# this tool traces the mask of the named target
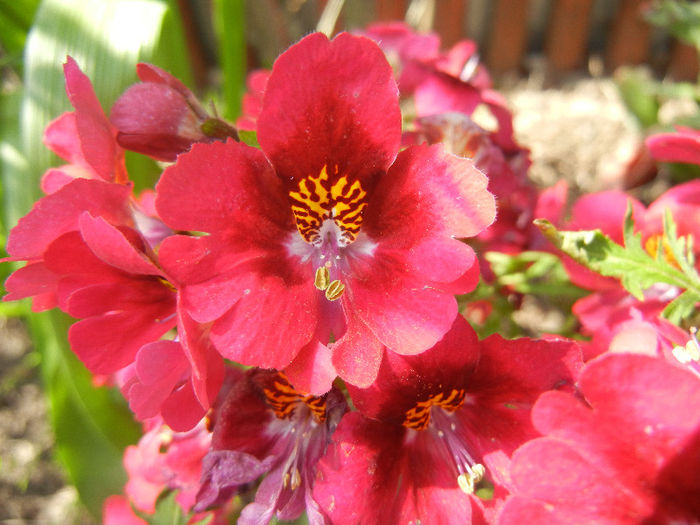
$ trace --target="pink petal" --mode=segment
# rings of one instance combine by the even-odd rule
[[[109,222],[115,224],[131,224],[128,202],[130,190],[128,186],[112,184],[94,180],[77,179],[56,192],[37,201],[31,211],[20,220],[10,233],[6,250],[14,257],[28,259],[40,257],[50,242],[66,232],[78,229],[79,216],[85,211],[95,216],[100,216]]]
[[[696,132],[678,132],[676,133],[664,133],[653,135],[647,138],[645,142],[653,158],[659,161],[672,162],[680,162],[696,164],[700,165],[700,135]]]

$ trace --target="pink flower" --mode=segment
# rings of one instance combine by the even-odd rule
[[[500,516],[500,524],[543,523],[551,524],[588,523],[633,524],[642,523],[696,523],[700,518],[700,479],[697,475],[700,464],[700,380],[694,374],[656,358],[638,355],[604,355],[586,365],[579,380],[580,396],[560,392],[549,392],[542,395],[533,409],[533,424],[544,436],[527,443],[514,453],[512,465],[513,495],[506,503]]]
[[[401,130],[397,94],[390,67],[375,44],[364,38],[343,34],[330,41],[316,33],[291,48],[278,59],[266,87],[264,106],[258,121],[258,136],[263,152],[239,143],[197,144],[164,173],[157,187],[157,212],[171,228],[209,233],[199,237],[173,236],[162,243],[160,258],[178,263],[163,265],[169,272],[182,274],[184,308],[198,323],[211,323],[210,339],[223,356],[244,364],[284,370],[297,387],[316,394],[327,391],[336,373],[352,384],[368,386],[375,378],[385,348],[406,354],[417,354],[434,345],[450,327],[458,309],[453,295],[471,290],[479,278],[474,251],[457,239],[476,235],[494,220],[494,198],[486,189],[487,180],[468,160],[447,155],[438,147],[411,147],[399,153]]]
[[[122,147],[145,154],[164,161],[174,161],[178,154],[189,149],[192,143],[222,139],[229,137],[237,138],[236,129],[218,117],[210,117],[191,91],[184,86],[180,81],[165,71],[153,65],[140,63],[137,67],[137,73],[142,82],[131,86],[125,91],[112,107],[111,120],[118,130],[117,140]]]
[[[318,460],[324,453],[330,436],[347,407],[344,397],[336,388],[321,397],[304,394],[293,388],[284,376],[271,371],[249,370],[244,378],[231,389],[213,415],[214,426],[211,451],[204,457],[202,487],[197,497],[196,511],[222,505],[235,494],[240,486],[254,481],[263,474],[267,474],[257,490],[254,502],[244,508],[238,524],[268,523],[274,515],[281,520],[294,520],[306,509],[311,525],[325,524],[324,517],[311,495]]]
[[[257,120],[262,109],[264,92],[270,75],[270,71],[262,69],[253,71],[247,75],[246,84],[248,91],[243,95],[242,102],[242,114],[236,122],[237,127],[242,130],[255,130],[257,125]]]
[[[42,178],[42,189],[47,193],[53,193],[75,178],[96,179],[123,184],[127,182],[128,178],[124,161],[124,152],[116,141],[117,130],[111,124],[105,115],[87,76],[82,73],[72,57],[68,57],[64,69],[67,95],[75,111],[64,114],[50,123],[45,130],[44,139],[45,145],[70,164],[48,170]]]
[[[690,163],[700,165],[700,131],[685,127],[678,126],[676,133],[661,133],[648,137],[645,142],[653,158],[660,161],[671,162],[679,162]]]
[[[369,389],[347,388],[358,411],[345,414],[333,436],[328,451],[319,464],[313,495],[334,524],[433,523],[458,523],[483,522],[504,497],[510,484],[508,470],[511,453],[526,440],[537,436],[530,422],[530,408],[541,391],[573,384],[573,377],[580,365],[580,353],[574,342],[562,341],[505,340],[495,335],[480,343],[465,319],[457,318],[451,330],[431,349],[417,356],[386,355],[375,383]],[[495,485],[494,500],[486,503],[473,495],[483,477]]]
[[[129,479],[124,490],[136,509],[148,513],[154,513],[157,497],[166,489],[178,490],[176,499],[185,512],[189,511],[194,504],[202,469],[201,462],[209,447],[211,436],[202,425],[186,433],[176,433],[156,420],[136,445],[127,447],[124,454],[124,463]]]

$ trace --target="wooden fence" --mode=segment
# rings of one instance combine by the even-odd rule
[[[696,80],[698,76],[698,58],[695,49],[675,40],[663,31],[648,24],[642,14],[652,0],[345,0],[335,25],[335,31],[359,29],[372,22],[409,19],[415,27],[439,33],[445,48],[465,37],[477,41],[483,60],[495,75],[510,72],[526,74],[529,56],[545,57],[549,72],[558,73],[587,69],[592,57],[609,72],[622,65],[649,64],[659,76],[668,76],[676,80]],[[246,0],[247,36],[250,52],[249,60],[251,67],[269,66],[277,55],[297,39],[315,29],[321,14],[328,4],[337,0]],[[179,0],[180,8],[193,19],[187,32],[201,40],[194,60],[213,63],[206,41],[213,33],[201,11],[209,6],[208,0]]]

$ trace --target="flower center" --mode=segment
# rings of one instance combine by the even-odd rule
[[[328,219],[340,229],[340,235],[336,242],[342,247],[355,241],[360,230],[363,212],[367,205],[367,194],[357,179],[351,183],[346,175],[340,175],[337,166],[333,167],[330,174],[327,166],[323,166],[318,176],[309,176],[299,181],[297,189],[289,192],[289,197],[297,228],[303,239],[308,243],[318,246],[324,242],[322,228]]]
[[[311,395],[305,395],[294,389],[283,374],[279,373],[269,386],[263,389],[268,404],[274,412],[277,419],[290,419],[294,414],[296,409],[300,403],[306,406],[317,423],[323,423],[326,419],[326,404],[323,398]]]
[[[455,417],[454,413],[461,408],[464,402],[465,394],[465,389],[453,389],[448,393],[440,393],[431,397],[425,401],[419,402],[412,408],[407,411],[403,424],[408,428],[420,431],[427,430],[433,436],[435,445],[455,473],[458,485],[465,494],[473,494],[477,483],[483,479],[485,472],[485,468],[473,458],[467,449],[459,419]]]

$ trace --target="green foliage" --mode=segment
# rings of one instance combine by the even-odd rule
[[[34,14],[39,4],[39,0],[0,0],[0,45],[2,49],[7,55],[2,57],[3,65],[10,64],[18,69],[21,69],[21,57],[27,34],[30,28]]]
[[[700,50],[700,3],[683,0],[657,0],[646,14],[646,19],[652,24],[666,29],[675,37],[688,43]]]
[[[675,224],[669,212],[665,215],[663,239],[654,256],[642,247],[641,234],[634,234],[634,225],[630,205],[624,223],[624,246],[617,244],[599,230],[577,231],[559,231],[548,221],[539,219],[534,222],[541,230],[557,247],[576,261],[599,274],[620,279],[624,288],[639,300],[644,299],[644,291],[658,283],[669,284],[685,291],[667,306],[664,314],[669,320],[677,324],[685,317],[691,314],[700,298],[700,277],[695,269],[691,238],[678,237]]]
[[[513,291],[524,294],[548,296],[580,298],[587,293],[571,283],[559,257],[551,253],[534,251],[526,251],[514,255],[497,252],[488,252],[484,255],[496,277],[496,281],[499,285],[510,287]]]
[[[156,502],[156,508],[153,514],[138,513],[140,517],[144,519],[150,525],[186,525],[188,522],[188,516],[182,510],[176,499],[177,492],[173,491],[168,491],[161,494]],[[198,521],[195,525],[204,525],[205,521]]]
[[[65,335],[70,320],[58,312],[47,312],[29,317],[29,324],[32,338],[41,358],[40,369],[49,402],[50,416],[56,439],[56,454],[65,467],[71,482],[75,485],[84,504],[96,516],[100,516],[103,501],[108,495],[121,492],[127,477],[121,465],[123,448],[138,439],[140,431],[119,393],[111,389],[94,387],[91,375],[68,348]]]
[[[239,116],[241,109],[241,99],[245,85],[246,65],[245,18],[245,2],[241,0],[214,0],[214,14],[215,28],[219,42],[220,64],[223,76],[223,99],[224,103],[223,116],[227,119],[232,121]]]
[[[189,82],[189,71],[185,57],[185,46],[174,0],[42,0],[25,44],[24,85],[11,97],[2,95],[2,129],[0,135],[5,225],[11,226],[30,209],[33,202],[40,197],[38,181],[42,173],[58,160],[42,144],[43,130],[50,120],[71,109],[65,93],[62,65],[68,55],[74,57],[81,68],[92,80],[97,94],[107,114],[112,104],[127,86],[136,81],[135,66],[138,61],[153,61]],[[69,320],[56,311],[29,317],[29,325],[40,360],[41,374],[49,401],[50,415],[56,437],[56,452],[86,506],[96,516],[100,516],[104,497],[121,491],[126,478],[122,465],[122,454],[125,446],[136,441],[140,431],[117,390],[93,387],[91,376],[69,349],[66,336]],[[144,185],[152,183],[157,170],[152,161],[129,160],[130,175]]]

